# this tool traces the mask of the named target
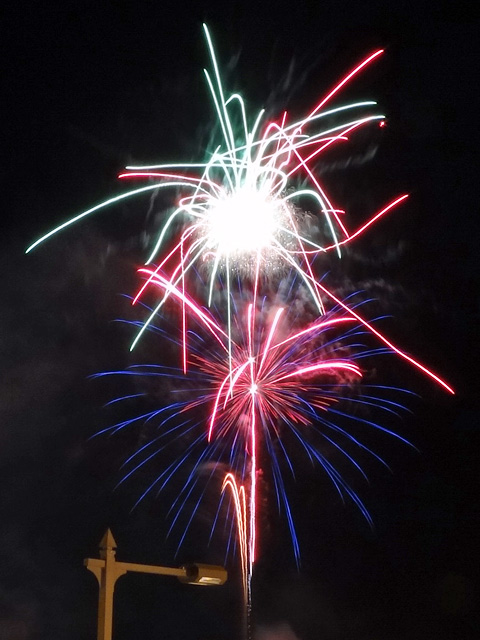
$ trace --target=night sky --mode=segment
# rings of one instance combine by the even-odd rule
[[[137,287],[136,268],[142,264],[156,219],[146,198],[123,204],[62,233],[26,257],[23,252],[32,241],[58,223],[122,190],[115,177],[125,165],[202,159],[214,117],[201,69],[209,63],[200,24],[209,23],[229,91],[241,91],[253,113],[265,105],[270,113],[304,114],[345,72],[377,46],[387,53],[337,101],[376,99],[389,121],[384,129],[362,137],[319,169],[331,195],[360,220],[399,193],[410,192],[410,200],[357,244],[335,277],[378,298],[378,309],[393,316],[382,325],[386,333],[445,377],[458,392],[454,398],[393,357],[380,365],[377,382],[395,382],[417,393],[396,428],[417,450],[380,436],[370,442],[393,470],[365,461],[370,483],[351,477],[375,523],[373,532],[352,505],[343,505],[324,473],[301,473],[291,489],[302,555],[302,567],[297,571],[285,525],[270,504],[263,512],[261,554],[254,579],[253,616],[257,640],[369,640],[472,639],[478,637],[479,420],[478,377],[479,228],[477,154],[479,23],[462,3],[306,1],[281,8],[272,2],[104,2],[65,0],[61,3],[13,3],[7,10],[2,39],[2,268],[0,415],[0,640],[85,640],[96,636],[97,583],[81,562],[97,555],[98,543],[108,525],[114,531],[121,560],[174,566],[189,560],[223,564],[224,547],[207,544],[209,520],[219,496],[209,495],[187,540],[175,557],[179,536],[166,538],[170,493],[131,509],[156,470],[153,466],[116,490],[122,462],[138,443],[138,434],[90,438],[121,415],[102,406],[127,388],[89,377],[98,372],[128,366],[131,328],[114,320],[133,317],[127,298]],[[220,589],[199,589],[157,577],[129,575],[117,583],[114,639],[240,640],[241,634],[241,593],[238,562],[229,557],[230,582]],[[162,354],[163,346],[141,346],[136,361]]]

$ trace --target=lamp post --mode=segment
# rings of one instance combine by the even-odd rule
[[[184,583],[210,586],[224,584],[227,578],[227,571],[221,566],[201,564],[188,564],[177,568],[122,562],[115,560],[116,544],[112,533],[109,528],[102,539],[99,549],[100,559],[88,558],[84,560],[84,564],[97,578],[99,585],[99,594],[97,640],[112,640],[113,604],[114,587],[117,579],[128,572],[138,572],[174,576]]]

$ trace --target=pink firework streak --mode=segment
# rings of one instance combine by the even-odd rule
[[[313,376],[317,382],[322,374],[331,377],[339,377],[341,373],[362,377],[359,367],[351,361],[330,359],[325,361],[305,364],[293,361],[289,367],[285,355],[293,342],[306,335],[306,331],[301,331],[282,341],[273,341],[283,308],[278,308],[264,344],[256,354],[252,344],[253,322],[253,304],[248,305],[248,346],[236,353],[234,368],[224,376],[219,385],[209,425],[208,440],[213,437],[216,424],[221,421],[223,429],[231,429],[243,418],[247,417],[247,438],[250,469],[249,520],[248,532],[243,523],[245,519],[244,510],[237,510],[240,537],[248,534],[247,561],[242,560],[248,573],[248,585],[256,555],[257,456],[258,434],[258,424],[274,426],[279,420],[296,423],[305,423],[305,418],[298,410],[298,395],[301,391],[302,378],[306,378],[311,386]],[[317,323],[307,331],[313,335],[338,323],[341,319]],[[324,397],[316,398],[317,407],[325,408],[327,404]],[[236,496],[245,489],[234,490],[235,502],[241,504]],[[230,474],[226,480],[233,490],[234,484]],[[350,318],[343,318],[343,322],[349,322]],[[208,369],[208,365],[204,362],[204,368]]]
[[[341,256],[341,247],[355,238],[408,196],[404,195],[396,198],[352,233],[342,218],[346,212],[334,206],[311,166],[322,154],[337,144],[347,141],[354,132],[371,123],[384,121],[384,115],[366,115],[326,130],[317,130],[321,119],[352,109],[371,109],[375,102],[356,103],[325,111],[321,110],[350,80],[381,54],[382,49],[369,56],[349,73],[300,121],[289,124],[286,111],[279,120],[263,124],[263,133],[258,133],[264,112],[258,115],[252,129],[248,129],[243,100],[237,95],[225,98],[210,38],[206,30],[215,71],[216,85],[209,79],[209,85],[224,136],[223,144],[216,148],[207,164],[185,165],[185,169],[203,168],[202,175],[175,173],[176,165],[165,165],[154,167],[130,167],[130,172],[119,174],[121,179],[148,178],[156,180],[159,188],[170,187],[176,181],[183,191],[190,190],[191,194],[182,195],[175,210],[166,221],[148,261],[154,260],[173,228],[180,223],[181,232],[179,237],[174,236],[173,246],[160,260],[157,270],[167,274],[171,284],[185,287],[186,279],[194,267],[206,269],[209,273],[208,302],[210,306],[216,280],[223,274],[227,293],[231,292],[233,276],[237,274],[257,285],[260,278],[276,275],[283,269],[295,269],[307,287],[320,313],[325,312],[321,292],[314,284],[313,259],[334,249]],[[308,200],[317,217],[324,216],[325,230],[315,239],[305,226],[306,216],[295,203]],[[244,131],[233,133],[230,111],[233,103],[241,110]],[[147,321],[134,342],[133,346],[167,299],[167,293]],[[240,137],[243,141],[240,145],[232,142]],[[228,326],[232,322],[228,308]]]
[[[127,167],[128,172],[120,174],[121,180],[149,179],[155,182],[111,198],[70,219],[32,244],[27,252],[57,232],[85,217],[124,199],[160,189],[174,189],[180,194],[175,209],[165,220],[147,262],[157,261],[157,270],[174,287],[192,291],[198,284],[196,269],[206,271],[208,283],[201,295],[206,296],[209,306],[217,286],[225,289],[227,312],[226,332],[230,335],[232,319],[230,297],[237,275],[244,283],[251,282],[255,297],[260,279],[277,278],[282,272],[295,270],[308,290],[320,315],[324,313],[324,295],[315,282],[313,260],[333,250],[340,256],[342,248],[407,197],[403,194],[389,203],[357,229],[349,230],[345,211],[334,204],[316,174],[315,165],[328,150],[348,141],[358,131],[366,126],[384,122],[384,115],[375,113],[375,101],[365,101],[330,107],[329,103],[353,80],[383,53],[382,49],[373,52],[351,70],[300,120],[290,121],[286,112],[274,120],[267,121],[263,109],[250,121],[243,98],[238,94],[226,95],[209,31],[205,25],[204,29],[213,68],[205,74],[221,134],[216,145],[207,154],[206,162],[134,167]],[[167,289],[135,338],[133,348],[172,292]],[[184,338],[187,332],[185,308],[183,308]],[[307,202],[310,213],[306,215],[300,207]],[[338,117],[347,117],[347,121],[338,125]],[[314,220],[315,234],[308,220]],[[187,354],[185,349],[183,360],[186,368]],[[323,220],[323,229],[317,224]]]
[[[245,315],[236,316],[236,333],[240,335],[240,340],[227,334],[208,312],[201,307],[159,272],[144,268],[139,270],[147,279],[148,284],[157,286],[188,309],[190,315],[202,324],[221,348],[221,357],[209,358],[207,354],[195,352],[188,357],[189,367],[202,370],[212,382],[212,389],[207,395],[188,403],[185,411],[210,404],[211,410],[208,422],[208,442],[237,434],[244,443],[244,453],[248,462],[248,490],[245,498],[245,485],[237,485],[233,472],[227,475],[224,486],[232,491],[236,508],[242,563],[245,573],[244,588],[248,588],[256,555],[256,547],[258,447],[262,438],[281,440],[278,424],[288,424],[296,433],[298,426],[309,429],[313,416],[304,410],[305,397],[312,411],[327,411],[337,399],[324,390],[330,385],[351,384],[362,377],[362,371],[352,358],[335,357],[335,353],[317,345],[319,338],[327,332],[361,326],[382,342],[390,350],[403,357],[448,389],[448,385],[431,371],[396,347],[353,309],[326,290],[336,304],[337,314],[327,313],[309,326],[292,332],[281,323],[285,308],[280,307],[271,313],[267,324],[257,312],[253,303],[248,304]],[[296,545],[295,536],[292,531],[292,539]],[[229,352],[230,360],[225,357]]]

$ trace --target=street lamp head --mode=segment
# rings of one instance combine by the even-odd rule
[[[222,566],[210,565],[206,564],[192,563],[193,564],[183,565],[181,568],[185,570],[185,575],[179,577],[179,580],[184,583],[208,586],[221,585],[225,583],[227,579],[227,571]]]

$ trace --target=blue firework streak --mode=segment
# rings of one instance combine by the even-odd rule
[[[387,467],[385,462],[361,440],[366,430],[376,430],[394,437],[408,444],[406,440],[371,417],[381,414],[397,415],[405,408],[396,399],[405,390],[361,384],[361,379],[371,357],[390,352],[387,348],[375,349],[368,346],[368,333],[343,306],[338,306],[306,326],[303,319],[308,314],[291,300],[283,305],[272,305],[265,296],[256,300],[256,308],[238,295],[232,302],[233,314],[231,359],[226,358],[228,338],[220,339],[221,331],[211,312],[197,306],[189,316],[187,372],[178,367],[153,364],[133,365],[122,371],[104,372],[96,377],[120,376],[133,378],[145,388],[139,392],[114,399],[114,403],[162,395],[162,405],[119,422],[100,432],[114,434],[127,429],[149,430],[149,438],[124,461],[121,485],[147,466],[153,469],[154,478],[140,495],[135,506],[150,494],[160,495],[172,483],[181,487],[169,509],[169,532],[177,531],[180,546],[208,489],[215,483],[219,488],[226,469],[241,483],[251,486],[260,472],[274,489],[278,509],[287,519],[295,558],[299,563],[300,552],[291,508],[285,485],[287,475],[295,476],[295,468],[306,462],[323,470],[343,500],[353,502],[371,525],[371,518],[363,502],[343,475],[336,461],[339,456],[362,477],[367,477],[357,457],[366,454]],[[175,325],[164,317],[156,324],[150,324],[149,331],[181,350],[183,339]],[[220,526],[220,513],[232,506],[230,495],[222,494],[210,535]],[[344,302],[352,311],[365,302],[355,302],[357,295]],[[233,529],[228,518],[223,525],[230,539]]]

